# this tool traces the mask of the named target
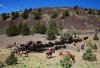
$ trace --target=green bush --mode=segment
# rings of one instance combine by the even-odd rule
[[[77,16],[79,13],[77,10],[76,12]]]
[[[66,12],[65,10],[62,16],[62,20],[63,19],[69,16],[69,13],[67,9]]]
[[[17,64],[18,58],[16,57],[15,56],[13,51],[10,56],[5,60],[7,61],[5,61],[7,65],[10,65]]]
[[[22,30],[21,33],[23,35],[29,35],[30,34],[30,30],[27,24],[23,24]]]
[[[63,30],[63,26],[62,23],[59,23],[58,28],[61,32]]]
[[[93,38],[93,40],[99,40],[99,38],[96,33]]]
[[[72,36],[68,33],[62,33],[60,36],[60,40],[67,39],[71,37]]]
[[[4,66],[4,65],[0,60],[0,68],[3,68]]]
[[[92,48],[94,51],[98,49],[98,47],[96,43],[93,45],[92,44]]]
[[[64,57],[64,59],[60,61],[61,66],[64,68],[71,68],[72,66],[72,60],[71,62],[70,58],[66,57]]]
[[[55,39],[55,35],[53,31],[52,30],[48,30],[47,35],[47,39],[50,40],[54,40]]]
[[[55,22],[51,21],[53,22],[50,22],[48,26],[48,30],[51,30],[52,31],[54,35],[58,35],[59,33],[58,26]]]
[[[59,14],[55,13],[51,15],[51,18],[55,18],[59,16],[57,15]]]
[[[82,58],[85,60],[90,61],[96,61],[97,59],[96,60],[96,55],[94,54],[93,53],[91,48],[87,49],[87,51],[83,54]]]
[[[22,21],[18,26],[18,33],[21,34],[23,26],[23,25]]]
[[[36,12],[34,12],[34,19],[39,20],[42,18],[41,9],[42,8],[38,8]]]
[[[100,10],[98,10],[97,15],[100,15]]]
[[[9,36],[13,36],[18,35],[18,30],[16,25],[14,25],[16,24],[11,21],[6,29],[6,34]]]
[[[93,14],[94,12],[94,10],[93,9],[89,9],[88,12],[88,14]]]
[[[43,24],[39,22],[36,22],[33,26],[32,32],[33,34],[36,33],[45,34],[47,30],[47,27]]]

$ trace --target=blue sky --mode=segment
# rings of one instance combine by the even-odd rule
[[[0,13],[9,12],[22,10],[26,8],[34,8],[49,7],[67,7],[70,6],[68,7],[74,6],[78,5],[76,6],[91,8],[100,9],[100,0],[0,0]]]

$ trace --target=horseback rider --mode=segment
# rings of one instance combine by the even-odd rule
[[[47,52],[50,53],[51,52],[51,48],[48,48]]]
[[[84,49],[84,44],[85,46],[84,42],[82,42],[81,47],[81,49]]]

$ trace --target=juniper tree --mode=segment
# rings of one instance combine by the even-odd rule
[[[29,35],[30,34],[30,30],[27,24],[23,24],[22,30],[21,31],[22,35]]]
[[[16,25],[14,25],[16,24],[12,22],[14,21],[11,21],[6,29],[6,34],[9,36],[14,36],[18,34],[18,30]]]

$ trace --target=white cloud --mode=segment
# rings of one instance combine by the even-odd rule
[[[5,5],[1,4],[0,3],[0,7],[3,7]]]
[[[7,8],[7,6],[3,4],[0,4],[0,7]]]

